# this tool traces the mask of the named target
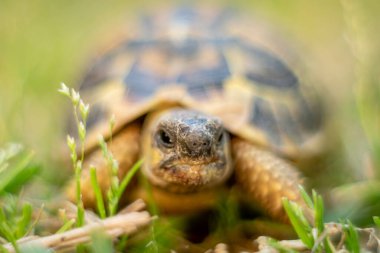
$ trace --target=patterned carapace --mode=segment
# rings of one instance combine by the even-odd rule
[[[215,111],[208,110],[205,101],[213,105],[212,99],[218,94],[222,97],[221,101],[231,101],[219,107],[218,111],[228,110],[231,104],[242,107],[240,115],[236,115],[236,120],[231,116],[223,118],[223,112],[216,113],[226,123],[226,128],[233,133],[271,147],[280,152],[294,155],[319,133],[322,122],[321,108],[313,93],[282,59],[273,52],[254,43],[250,36],[255,34],[255,30],[250,30],[248,25],[239,26],[239,22],[230,10],[217,13],[206,11],[196,11],[190,8],[181,8],[156,16],[145,16],[134,30],[133,35],[105,54],[95,63],[85,78],[81,87],[82,93],[93,93],[99,88],[101,96],[110,91],[104,87],[118,87],[119,97],[126,101],[129,107],[146,103],[154,98],[158,92],[171,87],[182,87],[193,102],[189,106],[208,113]],[[98,108],[90,116],[90,129],[100,121],[106,120],[115,111],[106,103],[114,103],[113,96],[94,105]],[[239,100],[230,90],[242,90],[234,87],[245,86],[242,94],[248,98]],[[230,121],[241,122],[238,130],[233,127],[235,123]],[[124,125],[133,119],[120,115],[121,119],[128,118]]]

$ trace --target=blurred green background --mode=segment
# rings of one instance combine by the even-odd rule
[[[57,159],[64,134],[66,101],[57,92],[61,81],[70,86],[76,85],[88,63],[96,53],[97,49],[109,41],[113,29],[121,27],[132,18],[145,11],[148,5],[150,11],[164,3],[156,1],[115,1],[85,0],[78,1],[68,0],[63,1],[39,0],[25,1],[0,0],[0,144],[12,141],[20,142],[35,150],[37,158],[44,164],[45,170],[54,170],[53,160]],[[283,31],[292,40],[298,41],[307,69],[314,73],[315,83],[320,84],[319,90],[325,99],[331,131],[338,141],[327,144],[335,154],[326,166],[330,169],[338,168],[349,171],[339,176],[357,180],[378,178],[380,170],[380,104],[379,66],[380,38],[378,29],[379,25],[380,2],[375,0],[357,1],[314,0],[310,1],[292,0],[228,1],[211,2],[217,6],[231,6],[242,11],[246,15],[262,16]],[[174,5],[179,3],[166,1],[164,5]]]

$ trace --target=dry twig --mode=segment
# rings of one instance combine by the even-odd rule
[[[29,245],[37,245],[56,250],[70,249],[75,248],[76,245],[90,242],[92,233],[101,229],[106,234],[112,238],[116,238],[122,235],[130,235],[138,231],[149,224],[152,218],[147,211],[136,211],[142,209],[145,205],[140,199],[130,205],[126,212],[125,211],[116,215],[103,220],[97,219],[90,219],[91,221],[86,225],[82,227],[73,229],[62,233],[43,237],[30,238],[29,240],[24,240],[22,239],[18,241],[19,246],[21,247]],[[3,245],[10,252],[16,252],[10,243]]]

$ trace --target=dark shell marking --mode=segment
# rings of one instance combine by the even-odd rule
[[[175,84],[185,86],[190,94],[204,94],[211,88],[222,89],[224,80],[230,76],[230,72],[225,58],[222,52],[216,47],[214,47],[218,60],[216,65],[214,66],[187,69],[184,63],[184,68],[173,75],[160,75],[160,73],[156,73],[142,64],[138,56],[132,67],[124,79],[124,83],[127,87],[128,95],[135,98],[146,98],[155,93],[160,87]],[[179,46],[172,45],[172,42],[168,41],[156,42],[149,43],[149,48],[159,51],[165,52],[165,59],[169,66],[173,63],[180,61],[181,62],[191,61],[194,56],[199,53],[199,49],[202,48],[202,42],[190,40],[184,42]],[[147,45],[146,44],[139,48],[135,47],[135,51],[148,50]]]
[[[189,8],[181,8],[155,21],[155,17],[143,17],[138,35],[135,39],[125,41],[117,47],[110,51],[94,64],[82,83],[81,90],[90,92],[110,80],[118,80],[124,87],[126,99],[130,101],[141,102],[151,98],[163,87],[170,85],[176,85],[185,87],[189,95],[196,100],[207,99],[211,91],[224,92],[224,86],[232,76],[239,76],[245,78],[255,91],[252,97],[250,105],[250,114],[246,125],[264,132],[272,146],[279,147],[285,145],[284,136],[296,144],[302,144],[310,136],[319,131],[322,124],[322,118],[320,104],[307,91],[304,95],[304,86],[300,85],[300,81],[290,68],[280,59],[271,53],[238,37],[230,35],[224,27],[234,17],[227,10],[211,17]],[[243,56],[245,69],[238,73],[234,73],[234,62],[229,62],[227,53],[233,51]],[[118,62],[124,58],[130,61],[123,69]],[[185,30],[187,35],[177,35]],[[284,101],[291,103],[291,109]]]
[[[275,89],[296,89],[298,85],[298,79],[288,67],[280,60],[271,54],[253,46],[245,43],[239,43],[242,50],[249,54],[252,61],[252,69],[246,73],[247,78],[252,81],[259,85],[271,86]]]
[[[281,138],[279,130],[277,121],[273,113],[273,111],[270,107],[271,105],[266,101],[259,97],[255,97],[253,101],[252,113],[251,116],[250,121],[255,125],[262,130],[267,133],[271,141],[272,142],[278,146],[282,145],[281,144]]]
[[[237,48],[249,54],[253,67],[245,73],[246,77],[255,85],[262,86],[269,86],[275,89],[297,89],[298,83],[297,78],[289,68],[277,58],[259,48],[241,43],[236,39],[224,39],[197,40],[189,39],[180,43],[182,45],[174,45],[171,40],[163,41],[126,41],[121,48],[127,51],[135,57],[135,61],[131,68],[125,70],[124,84],[126,85],[128,91],[128,95],[140,98],[146,98],[152,95],[162,86],[176,84],[185,86],[191,94],[195,90],[207,91],[209,87],[222,88],[224,82],[231,74],[224,52],[230,48]],[[170,76],[160,75],[151,70],[141,62],[141,58],[144,58],[143,52],[149,49],[165,52],[166,61],[169,65],[179,61],[189,61],[206,46],[210,46],[215,52],[218,58],[218,64],[214,66],[191,69],[186,69],[186,66],[175,75]],[[95,66],[82,85],[82,90],[91,86],[95,86],[110,78],[114,78],[108,70],[113,57],[118,57],[122,50],[119,49],[107,55],[99,62]]]

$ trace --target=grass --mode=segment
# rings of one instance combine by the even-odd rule
[[[118,175],[119,173],[119,167],[118,162],[108,148],[107,143],[102,136],[99,136],[99,145],[102,151],[103,156],[108,165],[111,184],[106,193],[106,201],[104,201],[102,191],[99,185],[97,177],[97,172],[95,166],[90,166],[90,171],[91,185],[95,194],[96,205],[99,216],[102,219],[116,215],[119,207],[119,202],[126,188],[133,177],[141,166],[143,160],[140,160],[131,168],[120,182]],[[86,123],[90,108],[89,104],[85,104],[81,98],[79,93],[73,89],[69,89],[66,85],[62,83],[59,92],[70,99],[73,106],[73,110],[80,144],[80,158],[78,161],[77,153],[78,151],[76,141],[73,137],[67,135],[67,143],[70,150],[73,167],[75,172],[76,190],[77,218],[77,226],[80,227],[84,225],[84,210],[81,192],[81,182],[83,163],[85,157]],[[103,238],[100,232],[93,235],[94,244],[90,244],[93,252],[113,252],[114,248],[110,240],[103,236]],[[110,139],[110,144],[112,144],[112,134],[115,120],[113,115],[109,121]],[[117,247],[121,245],[125,246],[128,237],[121,237],[120,243]],[[65,223],[61,230],[66,229],[71,223],[71,221]],[[107,210],[105,204],[107,202]]]
[[[81,1],[74,4],[52,2],[41,0],[32,3],[6,1],[0,2],[0,47],[5,54],[0,61],[0,94],[7,94],[0,97],[0,142],[4,148],[0,150],[0,170],[1,236],[11,242],[33,231],[35,221],[30,214],[31,205],[23,201],[23,191],[37,177],[41,177],[49,192],[52,188],[52,180],[42,175],[48,173],[55,174],[63,169],[51,162],[51,154],[46,150],[55,150],[59,137],[57,132],[64,119],[56,101],[55,88],[49,85],[61,80],[74,81],[82,70],[85,60],[97,47],[93,41],[99,41],[114,23],[110,22],[112,16],[121,21],[123,14],[135,11],[123,1],[115,1],[111,4],[105,4],[98,1]],[[322,88],[322,96],[330,96],[328,107],[334,125],[339,128],[333,131],[343,143],[342,149],[334,148],[333,159],[328,169],[331,173],[340,167],[347,169],[339,176],[346,183],[346,175],[357,180],[374,179],[379,180],[380,170],[380,103],[378,70],[379,38],[377,31],[377,14],[380,9],[378,2],[373,0],[358,2],[346,0],[338,1],[283,1],[253,1],[249,4],[238,1],[234,3],[247,9],[254,9],[261,14],[267,14],[288,28],[295,36],[306,44],[308,67],[315,68],[318,79],[328,84]],[[310,250],[317,245],[317,250],[325,250],[332,247],[328,241],[320,240],[313,233],[324,235],[324,216],[331,216],[331,211],[322,200],[320,195],[313,193],[311,197],[304,196],[306,203],[315,213],[315,220],[311,223],[300,215],[300,210],[291,203],[284,201],[296,229]],[[103,202],[101,193],[96,194],[99,216],[104,218],[115,213],[117,200],[133,174],[120,181],[115,180]],[[380,215],[379,198],[380,194],[378,190],[361,197],[371,199],[358,204],[357,212],[350,214],[351,221],[359,226],[372,221],[372,215]],[[85,120],[78,121],[80,142],[75,144],[73,138],[66,139],[71,150],[73,168],[78,179],[82,169],[83,153],[74,158],[74,152],[85,138]],[[346,238],[355,243],[344,246],[353,252],[357,251],[355,226],[344,219],[349,215],[340,215],[344,220]],[[67,231],[75,225],[72,219],[64,219],[63,225],[58,232]],[[22,149],[16,144],[4,145],[9,140],[19,140],[35,150]],[[78,120],[87,106],[78,102],[76,111]],[[77,195],[78,217],[83,216],[79,189]],[[94,169],[92,185],[96,193],[96,174]],[[33,163],[33,159],[42,160],[43,165]],[[117,168],[111,158],[111,171]],[[83,225],[83,218],[79,218],[77,226]],[[380,224],[379,218],[374,217],[374,223]],[[109,245],[106,241],[103,246],[109,250]],[[73,92],[70,99],[78,96]],[[11,203],[12,208],[4,208]],[[161,235],[157,228],[155,234]],[[156,246],[151,244],[152,252]],[[132,171],[139,170],[137,165]],[[331,177],[324,177],[325,182]],[[327,184],[334,186],[334,181]],[[78,182],[77,189],[82,188]]]
[[[110,172],[111,178],[110,177],[111,184],[106,194],[108,206],[106,214],[105,204],[100,187],[98,183],[96,172],[96,168],[92,166],[88,169],[90,170],[91,184],[95,193],[96,201],[96,205],[101,218],[104,218],[115,215],[118,209],[118,205],[124,191],[134,175],[141,166],[142,160],[138,161],[128,172],[120,184],[118,175],[119,173],[119,167],[118,162],[108,148],[103,136],[99,136],[99,145],[102,151],[103,156],[107,163]],[[78,226],[83,226],[83,215],[84,211],[81,193],[81,176],[85,153],[86,127],[86,123],[90,108],[89,104],[85,104],[81,98],[79,92],[77,92],[73,89],[70,89],[62,82],[59,92],[70,99],[72,103],[75,121],[76,122],[80,146],[80,158],[77,157],[77,145],[75,140],[72,136],[67,136],[67,144],[70,150],[72,162],[76,180],[76,199],[78,211]],[[112,134],[115,121],[114,115],[109,121],[110,139],[110,144],[112,144]]]
[[[84,207],[81,194],[81,180],[82,170],[85,152],[86,128],[86,121],[88,116],[89,110],[89,105],[84,103],[80,96],[79,92],[77,92],[73,89],[70,90],[64,83],[61,83],[61,87],[58,91],[62,94],[70,99],[73,106],[73,112],[77,128],[77,132],[79,139],[79,144],[80,156],[78,159],[77,150],[77,145],[76,141],[73,136],[67,135],[67,144],[70,150],[70,155],[74,173],[75,171],[76,191],[77,217],[77,226],[80,227],[84,225]]]
[[[307,249],[313,252],[335,252],[342,249],[346,249],[350,252],[361,252],[361,247],[358,232],[359,228],[355,227],[349,220],[342,222],[343,244],[334,245],[329,236],[328,227],[324,220],[324,205],[322,197],[313,190],[311,198],[301,186],[300,190],[307,207],[312,210],[314,220],[310,221],[301,207],[287,199],[283,199],[283,204],[293,227],[300,239]],[[81,193],[81,181],[82,166],[85,156],[84,147],[86,136],[86,120],[90,107],[83,102],[78,92],[62,84],[60,92],[69,98],[72,103],[76,120],[79,139],[79,158],[77,154],[77,141],[71,136],[67,136],[67,144],[71,152],[70,156],[75,173],[76,185],[77,215],[76,222],[77,228],[84,225],[84,211]],[[109,151],[103,138],[99,138],[99,145],[103,152],[104,159],[108,162],[111,174],[111,185],[106,195],[108,206],[107,212],[97,179],[96,168],[90,167],[91,183],[96,196],[96,203],[99,214],[102,219],[115,215],[121,195],[133,176],[141,165],[142,160],[135,164],[120,183],[118,177],[118,164]],[[32,221],[32,206],[26,202],[20,207],[18,197],[14,204],[2,209],[0,213],[0,233],[2,237],[12,244],[17,252],[26,252],[18,246],[17,240],[28,235],[35,224]],[[20,146],[10,144],[6,149],[2,150],[0,167],[5,179],[2,183],[2,191],[17,190],[13,184],[20,186],[20,182],[26,182],[36,171],[30,165],[31,153],[22,154]],[[110,239],[99,232],[92,235],[94,242],[87,249],[93,252],[111,252],[115,249]],[[150,235],[150,241],[146,245],[146,249],[150,252],[159,252],[160,241],[165,239],[157,239],[158,234],[162,234],[160,226],[152,225]],[[280,242],[270,238],[267,244],[281,252],[298,252],[290,247],[283,246]],[[73,220],[67,220],[57,233],[61,233],[71,228],[74,223]],[[77,252],[85,252],[85,246],[78,245]],[[119,245],[125,246],[127,238],[123,237]],[[374,223],[379,224],[379,217],[374,217]],[[110,120],[110,130],[112,130],[113,120]],[[12,203],[11,199],[7,199],[7,204]],[[15,182],[15,178],[23,180]],[[231,217],[224,217],[225,221]],[[20,175],[21,171],[26,174]]]
[[[312,211],[314,219],[313,221],[309,221],[305,215],[305,209],[299,205],[286,199],[283,199],[283,204],[291,223],[297,234],[302,245],[300,250],[300,244],[296,241],[292,244],[288,242],[284,243],[271,238],[268,238],[265,242],[265,244],[281,252],[291,253],[298,252],[324,252],[328,253],[346,251],[356,253],[367,251],[367,243],[373,240],[379,240],[374,229],[364,229],[354,226],[350,220],[341,221],[340,223],[327,223],[324,219],[324,206],[322,196],[317,193],[313,189],[311,198],[301,186],[300,190],[307,207]],[[379,224],[379,217],[373,217],[375,223]],[[359,236],[359,233],[364,231],[366,232],[364,238]],[[340,239],[337,243],[336,239],[337,235]]]
[[[326,231],[327,227],[324,220],[324,206],[322,197],[313,190],[311,198],[302,187],[299,188],[307,207],[311,209],[315,220],[309,221],[302,208],[296,204],[285,199],[283,201],[283,205],[294,228],[300,239],[307,248],[313,252],[335,252],[343,248],[335,248]],[[32,206],[27,203],[20,204],[20,199],[9,194],[5,201],[8,205],[0,210],[0,234],[3,238],[12,243],[17,252],[26,252],[38,249],[20,249],[16,241],[21,238],[29,234],[35,224],[32,220]],[[344,247],[351,252],[360,252],[361,248],[357,230],[359,230],[348,220],[341,224],[345,235],[344,240],[340,247]],[[24,169],[28,166],[30,159],[25,159],[30,155],[21,156],[21,147],[10,145],[8,148],[3,150],[3,161],[1,164],[5,172],[7,168],[12,168],[10,161],[20,155],[21,162],[16,163],[18,168],[21,164]],[[113,252],[115,248],[108,237],[103,235],[100,231],[92,234],[93,242],[88,249],[92,252]],[[153,252],[159,252],[160,244],[165,240],[165,229],[161,226],[153,225],[150,235],[150,240],[146,245],[145,251]],[[101,218],[106,218],[106,213],[102,196],[96,182],[96,170],[91,168],[93,180],[92,184],[97,195],[97,201],[98,209]],[[141,164],[140,160],[129,172],[120,185],[116,184],[116,193],[125,187]],[[281,245],[281,243],[273,239],[269,239],[267,244],[281,252],[298,252],[291,248]],[[67,220],[65,224],[56,233],[61,233],[69,229],[74,224],[74,220]],[[375,223],[380,227],[380,222],[378,217],[373,217]],[[105,153],[105,159],[112,157],[104,147]],[[121,245],[125,247],[126,237],[120,241],[119,247]],[[83,251],[84,247],[80,247],[76,250]],[[39,251],[43,252],[47,249],[39,248]],[[113,198],[114,196],[110,194],[107,196]],[[81,226],[78,222],[76,226]],[[109,213],[110,217],[114,214]],[[77,209],[81,208],[80,204]],[[71,153],[71,157],[75,156]]]
[[[27,151],[19,144],[8,144],[2,149],[0,149],[0,231],[0,238],[4,243],[4,240],[11,243],[16,248],[14,249],[19,250],[18,246],[16,242],[17,240],[30,234],[34,228],[35,222],[32,217],[33,211],[31,203],[20,200],[17,194],[22,194],[22,187],[35,177],[39,172],[39,166],[33,165],[32,160],[33,152]]]
[[[21,144],[10,143],[6,145],[3,149],[0,149],[0,179],[1,177],[0,186],[0,196],[9,193],[17,193],[23,185],[29,181],[35,176],[39,173],[40,168],[37,164],[32,164],[32,159],[35,154],[31,151],[25,151]]]
[[[18,193],[23,186],[35,176],[38,172],[39,167],[31,165],[31,161],[33,154],[30,152],[24,152],[21,145],[13,144],[9,144],[5,148],[0,150],[0,176],[2,176],[0,183],[0,195],[2,198],[0,212],[0,238],[5,242],[10,242],[16,252],[44,252],[48,249],[29,247],[25,249],[20,248],[17,241],[30,235],[38,220],[32,218],[33,210],[32,205],[22,201],[20,197],[12,194]],[[68,219],[64,211],[62,211],[60,216],[64,223],[56,232],[56,234],[62,233],[71,229],[75,223],[77,227],[82,227],[85,223],[84,218],[85,212],[82,200],[81,189],[81,179],[83,167],[82,165],[85,158],[86,122],[90,107],[81,100],[80,94],[73,89],[69,89],[66,85],[61,84],[60,93],[69,98],[72,104],[78,133],[78,140],[68,135],[67,138],[67,144],[70,151],[70,156],[75,176],[77,214],[75,219]],[[108,150],[107,145],[103,138],[100,137],[99,144],[103,152],[104,158],[108,162],[111,172],[111,185],[107,192],[108,213],[106,212],[102,194],[97,180],[96,167],[90,167],[91,183],[96,195],[96,203],[98,208],[99,214],[102,219],[113,216],[117,213],[118,207],[122,194],[134,175],[141,166],[142,160],[138,161],[128,172],[120,183],[118,177],[118,163],[113,157],[112,153]],[[111,240],[99,231],[92,235],[93,242],[88,249],[91,252],[113,252],[114,248]],[[86,246],[79,244],[76,249],[79,252],[86,252]],[[119,245],[125,246],[127,241],[127,237],[122,237]],[[0,245],[0,252],[7,252],[6,248]],[[110,120],[110,130],[112,130],[113,120]]]
[[[313,250],[313,252],[335,252],[329,237],[326,236],[325,231],[324,210],[324,206],[322,196],[318,194],[313,189],[311,198],[301,186],[300,191],[307,208],[311,209],[313,214],[314,220],[309,222],[307,218],[304,214],[304,210],[295,203],[283,198],[283,205],[292,225],[302,242],[306,245],[308,249]]]

